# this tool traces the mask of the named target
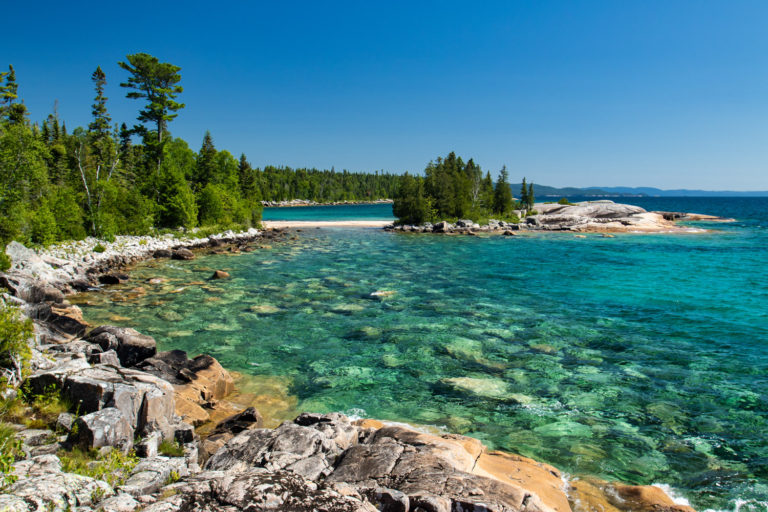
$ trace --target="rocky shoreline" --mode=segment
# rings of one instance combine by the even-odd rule
[[[220,418],[222,399],[234,391],[234,379],[209,355],[190,358],[182,351],[158,352],[153,338],[126,327],[87,325],[77,307],[66,302],[67,293],[131,278],[121,270],[127,265],[149,257],[189,259],[196,256],[190,249],[214,251],[249,251],[262,240],[281,238],[285,231],[253,231],[186,240],[123,237],[94,254],[92,241],[36,252],[17,245],[9,249],[14,265],[8,273],[0,275],[0,284],[10,291],[1,300],[19,305],[34,322],[36,334],[26,384],[34,393],[53,389],[75,409],[59,414],[56,431],[16,425],[25,457],[12,466],[18,479],[0,493],[0,511],[62,510],[149,511],[322,510],[416,512],[482,511],[575,512],[662,511],[691,512],[691,508],[677,504],[658,487],[626,485],[595,480],[567,478],[557,468],[519,456],[489,450],[476,439],[450,434],[428,434],[409,427],[370,420],[353,421],[341,414],[304,414],[273,429],[265,429],[257,406]],[[138,461],[117,471],[125,473],[117,484],[63,470],[61,454],[74,447],[97,450],[103,454],[136,452]],[[216,424],[202,437],[194,427],[212,422]],[[168,452],[169,443],[178,449]]]
[[[544,231],[586,233],[677,233],[703,232],[702,229],[679,226],[678,221],[731,222],[735,220],[707,215],[678,212],[649,212],[637,206],[615,203],[609,200],[587,201],[574,204],[544,203],[536,203],[530,213],[523,218],[525,212],[519,211],[514,212],[522,219],[519,223],[506,222],[492,219],[485,225],[480,225],[470,220],[459,220],[454,223],[444,221],[433,224],[427,223],[420,225],[390,225],[384,229],[400,232],[477,235],[482,233],[493,234],[514,235],[518,232],[539,232]]]

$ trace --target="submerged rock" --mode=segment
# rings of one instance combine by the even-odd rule
[[[181,248],[182,249],[177,249],[173,251],[171,255],[172,259],[181,260],[191,260],[195,258],[195,255],[189,249]]]
[[[220,270],[216,270],[213,274],[210,279],[225,279],[230,277],[230,275],[228,272]]]

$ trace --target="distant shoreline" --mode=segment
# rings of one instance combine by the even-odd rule
[[[324,202],[320,203],[310,200],[294,199],[287,201],[262,201],[261,203],[263,207],[279,208],[288,207],[303,207],[326,206],[360,205],[375,204],[391,204],[395,201],[391,199],[380,199],[368,201],[352,201]]]

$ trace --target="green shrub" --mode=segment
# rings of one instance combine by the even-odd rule
[[[175,441],[172,442],[167,440],[160,443],[158,450],[160,454],[171,457],[178,457],[183,456],[184,452],[183,447],[179,443]]]
[[[17,307],[9,304],[0,303],[0,367],[5,378],[5,384],[16,387],[21,383],[22,369],[30,356],[31,352],[28,342],[33,335],[32,321],[28,319],[23,319]]]
[[[172,470],[169,475],[165,483],[165,485],[169,485],[177,482],[180,480],[180,476],[178,472],[174,470]]]
[[[57,453],[62,465],[62,471],[80,474],[105,481],[111,486],[115,487],[123,484],[127,479],[139,460],[133,451],[126,454],[114,449],[102,456],[97,449],[84,450],[78,447],[71,450],[61,450]],[[95,462],[97,464],[89,464]]]
[[[567,198],[563,197],[557,203],[561,205],[574,205],[574,203],[571,203]]]
[[[5,244],[0,243],[0,272],[4,272],[10,268],[12,263],[10,258],[5,252]]]
[[[100,243],[97,243],[95,247],[94,245],[93,252],[99,253],[102,253],[106,251],[106,247]]]
[[[14,429],[4,423],[0,423],[0,490],[16,481],[17,477],[11,473],[13,465],[18,458],[22,458],[24,454],[21,447],[21,440],[16,438]]]

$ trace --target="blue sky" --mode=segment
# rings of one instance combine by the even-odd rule
[[[169,128],[197,149],[207,128],[219,149],[246,154],[252,163],[372,171],[421,171],[429,160],[453,150],[495,174],[504,163],[515,180],[524,175],[538,183],[560,186],[655,186],[666,188],[768,190],[768,1],[682,0],[418,2],[155,2],[13,2],[3,7],[4,26],[0,62],[16,67],[20,93],[36,121],[44,119],[58,99],[59,114],[70,127],[88,124],[93,91],[89,76],[98,64],[106,71],[113,120],[132,123],[140,106],[117,85],[127,76],[116,64],[129,53],[145,52],[182,67],[183,100],[187,106]]]

